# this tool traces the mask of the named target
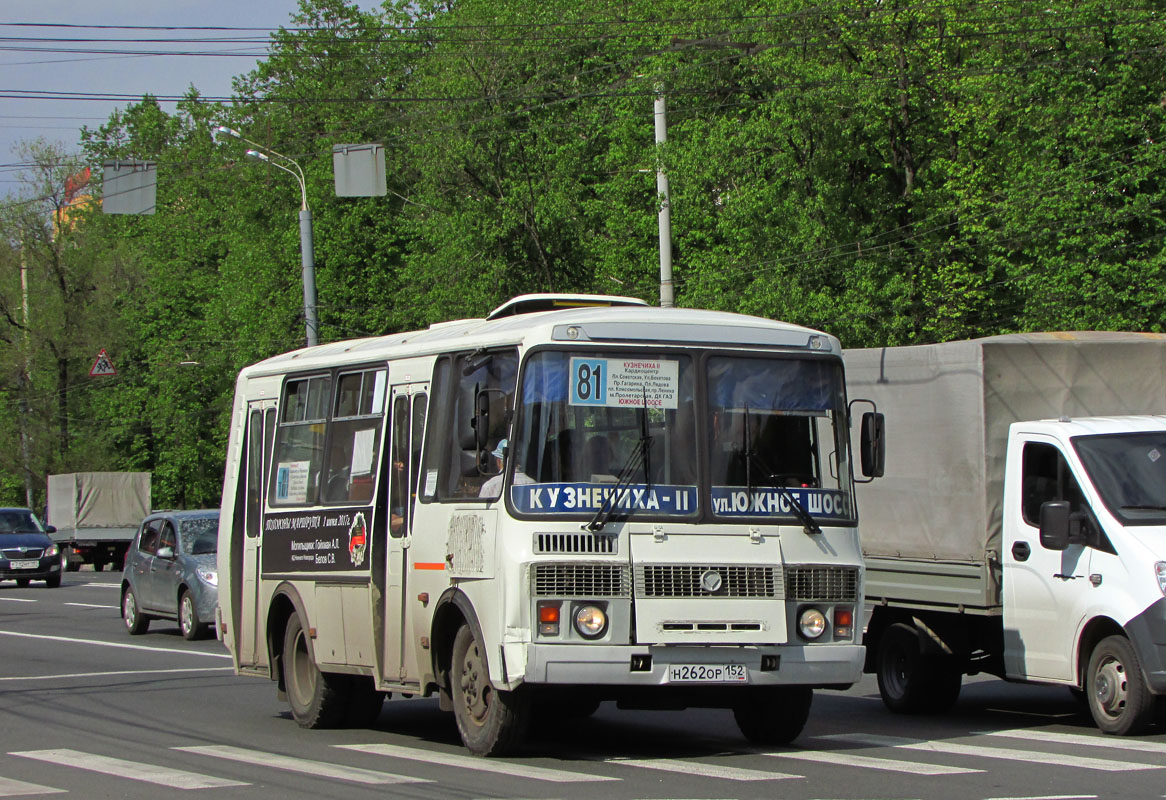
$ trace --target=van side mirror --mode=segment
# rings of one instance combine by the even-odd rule
[[[1056,551],[1063,551],[1068,547],[1070,538],[1070,510],[1068,501],[1049,501],[1042,504],[1040,508],[1040,520],[1039,536],[1041,545],[1046,549]]]
[[[860,432],[860,466],[863,476],[871,479],[883,477],[885,469],[885,418],[883,414],[878,412],[864,412],[861,419]]]

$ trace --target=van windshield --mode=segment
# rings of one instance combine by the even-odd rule
[[[1128,525],[1166,525],[1166,431],[1080,436],[1072,438],[1073,445],[1107,509],[1122,523]]]

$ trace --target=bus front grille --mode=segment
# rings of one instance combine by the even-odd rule
[[[626,565],[620,564],[591,564],[541,563],[533,566],[534,595],[538,597],[579,597],[596,598],[600,597],[621,598],[630,596],[630,582]]]
[[[856,602],[858,593],[858,569],[854,567],[815,566],[811,567],[786,567],[785,572],[786,597],[791,600],[804,601]]]
[[[643,598],[780,598],[782,594],[782,574],[779,568],[771,566],[719,565],[640,565],[636,572],[636,596]]]
[[[585,532],[534,533],[534,552],[541,554],[565,553],[570,554],[594,554],[613,555],[617,553],[619,539],[613,535]]]

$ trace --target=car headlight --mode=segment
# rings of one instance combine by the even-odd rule
[[[824,614],[819,610],[815,608],[806,608],[800,613],[798,623],[799,631],[802,637],[808,640],[813,640],[819,638],[825,632],[827,624]]]
[[[209,585],[218,587],[217,572],[218,571],[202,567],[196,567],[196,573],[198,578]]]
[[[1166,561],[1157,561],[1154,566],[1157,580],[1160,590],[1164,596],[1166,593]]]
[[[46,548],[43,554],[46,557],[53,557],[59,555],[60,550],[57,544],[53,544]]]
[[[597,605],[586,604],[576,607],[573,616],[575,629],[583,637],[587,639],[593,639],[601,637],[607,629],[607,617],[604,609]]]

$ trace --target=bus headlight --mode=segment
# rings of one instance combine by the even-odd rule
[[[590,604],[578,605],[574,610],[573,617],[575,630],[585,639],[595,639],[601,637],[606,631],[608,622],[605,610],[598,605]]]
[[[823,613],[819,610],[815,608],[806,608],[800,612],[799,616],[798,625],[799,632],[804,639],[813,640],[822,636],[826,629],[826,619]]]

